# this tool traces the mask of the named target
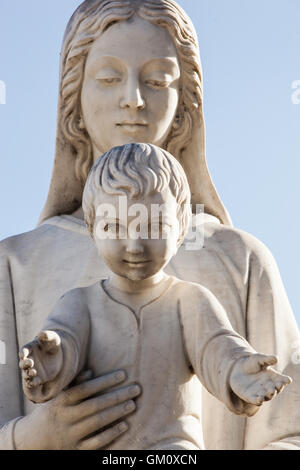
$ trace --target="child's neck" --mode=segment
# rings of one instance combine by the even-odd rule
[[[127,278],[122,277],[112,272],[107,282],[108,286],[112,286],[111,287],[128,294],[135,294],[137,295],[141,293],[150,288],[156,287],[158,285],[168,277],[162,270],[160,272],[146,279],[142,280],[131,280]]]
[[[137,318],[142,308],[154,300],[159,298],[165,291],[170,279],[168,275],[161,271],[154,276],[141,281],[133,281],[119,276],[115,274],[111,274],[110,278],[104,283],[104,289],[114,300],[128,307],[133,310]]]

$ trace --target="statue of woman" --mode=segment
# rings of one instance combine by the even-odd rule
[[[234,228],[210,178],[205,155],[205,131],[202,102],[202,74],[196,34],[190,19],[173,0],[86,0],[75,12],[67,27],[62,50],[56,153],[49,195],[37,229],[1,242],[0,289],[0,338],[6,345],[6,365],[1,365],[0,396],[0,421],[3,425],[0,435],[0,448],[34,449],[39,448],[102,448],[126,429],[126,422],[101,432],[101,425],[106,426],[134,410],[133,398],[139,394],[138,385],[123,386],[117,396],[106,390],[125,379],[121,372],[77,385],[43,406],[32,405],[24,399],[21,391],[17,354],[20,345],[25,344],[37,333],[58,299],[69,289],[88,286],[106,275],[105,266],[98,258],[82,218],[81,204],[83,187],[91,166],[101,153],[114,146],[136,141],[152,143],[168,150],[183,164],[190,185],[193,205],[204,204],[205,216],[194,223],[204,234],[204,247],[196,251],[189,251],[183,246],[169,267],[169,272],[185,280],[200,283],[212,291],[225,308],[234,329],[248,340],[256,350],[278,355],[280,369],[295,380],[278,401],[271,402],[252,420],[231,415],[223,405],[206,393],[203,398],[204,441],[207,449],[269,449],[300,448],[300,372],[293,358],[293,345],[300,341],[298,329],[287,299],[278,270],[270,252],[255,238]],[[126,369],[126,364],[117,363],[115,371]],[[88,440],[87,435],[98,431],[96,439]],[[104,390],[106,394],[91,398],[94,394]],[[84,425],[77,423],[84,415]]]

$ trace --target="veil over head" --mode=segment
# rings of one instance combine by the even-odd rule
[[[202,88],[202,73],[196,32],[190,19],[174,0],[85,0],[77,9],[72,16],[67,26],[63,41],[61,58],[55,158],[50,187],[48,197],[39,221],[41,223],[54,216],[74,213],[81,205],[85,179],[92,164],[87,158],[82,165],[85,169],[84,177],[78,178],[78,147],[86,154],[88,146],[91,151],[91,146],[86,134],[85,139],[79,137],[81,133],[79,119],[73,119],[73,125],[70,117],[72,112],[80,107],[80,98],[77,105],[71,104],[71,90],[76,88],[79,98],[82,85],[85,62],[89,48],[95,39],[96,34],[100,35],[103,30],[118,20],[118,12],[122,10],[123,20],[127,10],[127,18],[132,17],[134,13],[169,30],[171,36],[175,34],[180,38],[181,48],[192,73],[184,73],[182,80],[192,80],[194,75],[198,81],[197,93],[190,93],[187,86],[182,85],[181,93],[189,94],[191,113],[187,116],[188,120],[189,137],[186,144],[180,147],[183,133],[179,121],[177,131],[166,149],[178,159],[185,170],[190,187],[193,204],[203,204],[205,212],[218,218],[224,225],[231,225],[230,217],[223,204],[212,181],[206,162],[205,135],[205,125],[203,111]],[[89,27],[93,34],[84,33],[85,25],[90,17],[94,19]],[[184,27],[184,32],[180,31],[177,22],[178,18]],[[96,18],[99,10],[102,16],[101,22]],[[170,31],[170,22],[173,22],[174,34]],[[72,144],[72,135],[79,145]],[[76,75],[71,73],[77,68],[80,72]],[[182,108],[186,110],[186,104],[182,102]],[[176,148],[180,148],[180,153],[176,155]],[[175,44],[178,50],[178,39]],[[65,130],[66,126],[68,130],[68,136]],[[113,15],[109,12],[113,9]]]

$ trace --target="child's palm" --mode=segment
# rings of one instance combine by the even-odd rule
[[[20,367],[23,372],[23,378],[26,384],[27,388],[32,390],[37,387],[53,380],[57,377],[61,370],[63,362],[63,357],[60,337],[59,337],[57,333],[50,331],[44,331],[39,334],[36,339],[24,347],[23,348],[20,354]]]
[[[291,378],[281,374],[271,367],[270,366],[277,364],[277,358],[273,356],[269,356],[260,354],[256,354],[249,357],[239,360],[237,364],[235,365],[230,378],[230,384],[233,391],[236,395],[246,402],[259,407],[264,401],[269,401],[282,391],[285,386],[291,383]]]

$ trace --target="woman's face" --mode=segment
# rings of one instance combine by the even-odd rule
[[[94,42],[87,58],[81,96],[82,113],[85,126],[92,141],[95,160],[102,153],[115,146],[135,142],[151,143],[161,147],[170,132],[176,113],[179,100],[180,67],[176,49],[170,36],[166,30],[137,17],[133,19],[113,25]]]

